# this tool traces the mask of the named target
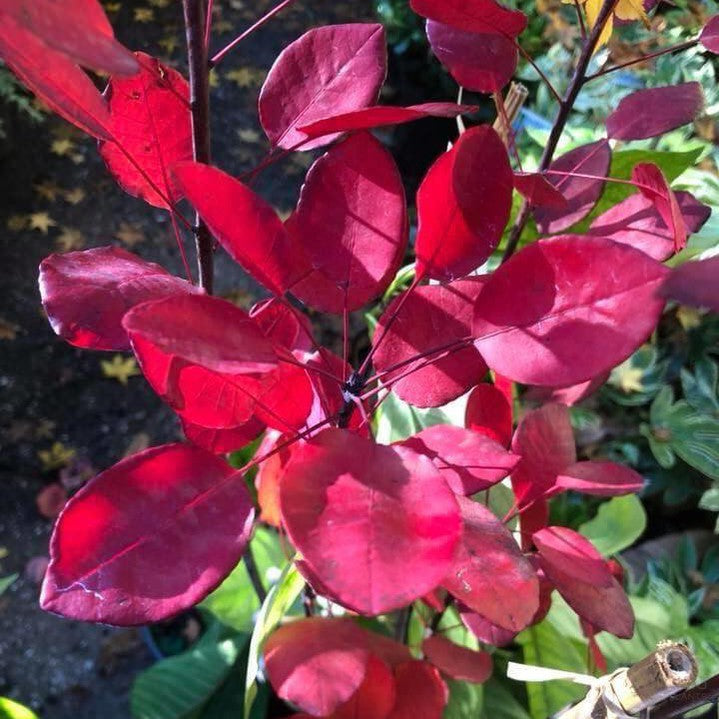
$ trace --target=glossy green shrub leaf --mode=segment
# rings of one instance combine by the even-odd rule
[[[0,719],[38,719],[37,715],[32,711],[26,707],[8,698],[0,697]]]
[[[0,578],[0,596],[16,581],[19,575],[16,573]]]
[[[517,699],[518,691],[518,685],[513,683],[511,690],[496,678],[491,678],[486,684],[482,685],[484,689],[484,695],[482,719],[531,719],[525,708]]]
[[[685,400],[679,400],[671,409],[666,418],[666,425],[671,435],[670,444],[673,451],[686,462],[712,479],[719,480],[719,420],[708,416],[699,414]]]
[[[231,670],[242,648],[247,642],[247,634],[220,641],[221,625],[213,624],[195,646],[182,654],[162,660],[138,676],[132,688],[130,700],[132,715],[135,719],[181,719],[202,707],[221,685]]]
[[[719,379],[719,366],[707,357],[703,357],[697,362],[693,373],[683,367],[681,371],[681,381],[684,397],[691,406],[699,412],[712,416],[719,416],[719,401],[717,397],[717,383]]]
[[[473,684],[462,681],[448,680],[447,684],[449,691],[449,700],[447,705],[444,710],[443,719],[465,719],[468,717],[479,717],[483,707],[484,684]]]
[[[631,546],[645,531],[647,523],[647,517],[643,505],[636,495],[630,495],[614,497],[601,505],[595,517],[579,527],[579,532],[589,539],[599,552],[605,556],[611,556]]]

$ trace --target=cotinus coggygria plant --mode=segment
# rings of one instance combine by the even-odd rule
[[[528,18],[492,0],[410,0],[410,7],[424,19],[432,51],[463,88],[494,97],[498,127],[459,122],[457,136],[427,171],[416,195],[417,226],[411,245],[407,197],[395,160],[371,130],[425,118],[471,116],[477,108],[445,101],[405,107],[376,104],[388,69],[384,27],[360,22],[312,28],[287,46],[270,69],[259,96],[259,119],[271,146],[264,162],[242,178],[232,177],[211,162],[209,72],[236,43],[210,57],[212,1],[183,0],[190,80],[153,57],[121,46],[97,0],[5,0],[0,7],[0,55],[21,81],[55,112],[95,138],[110,173],[127,192],[170,214],[180,248],[184,229],[197,239],[197,283],[185,259],[186,279],[115,246],[49,256],[40,265],[41,300],[55,333],[78,348],[133,352],[147,381],[179,418],[186,441],[141,451],[99,474],[72,497],[56,523],[40,602],[45,609],[75,620],[139,626],[169,618],[204,600],[242,559],[254,566],[248,544],[259,521],[286,537],[289,565],[261,608],[250,650],[247,703],[259,673],[259,661],[276,694],[304,716],[372,719],[441,718],[454,682],[484,683],[492,671],[492,651],[545,617],[555,589],[578,616],[596,663],[602,665],[595,633],[632,637],[634,619],[619,569],[577,531],[549,523],[549,499],[569,491],[604,497],[638,492],[643,478],[630,468],[605,459],[579,459],[567,407],[595,389],[655,331],[668,298],[719,310],[715,260],[692,262],[671,271],[665,264],[707,220],[708,210],[688,193],[675,193],[658,165],[639,161],[631,171],[631,193],[577,234],[608,183],[613,152],[623,142],[656,137],[694,121],[704,105],[697,82],[635,91],[623,99],[606,120],[606,137],[554,157],[579,91],[617,68],[587,72],[615,22],[648,20],[642,3],[625,0],[575,2],[584,32],[565,93],[549,85],[559,107],[537,170],[523,171],[502,95],[520,59],[532,63],[519,42]],[[320,149],[286,222],[251,186],[257,174],[289,154]],[[462,397],[466,404],[462,421],[425,427],[390,443],[378,442],[376,421],[385,401],[438,409]],[[248,312],[213,294],[213,252],[225,252],[269,294]],[[379,301],[369,349],[355,366],[350,365],[349,315]],[[342,318],[343,357],[318,343],[306,308]],[[545,403],[518,416],[514,403],[519,387],[541,388]],[[459,646],[442,628],[449,611],[469,630],[474,646]],[[692,44],[719,51],[719,19],[713,18]],[[227,455],[262,437],[258,450],[240,470],[230,465]],[[284,622],[285,611],[303,591],[307,618]],[[407,642],[410,615],[425,626],[423,642]],[[110,74],[101,94],[82,67]],[[532,217],[541,238],[525,243],[522,233]],[[512,498],[501,512],[491,496],[501,487]],[[285,0],[257,22],[257,28],[293,1]],[[399,271],[410,252],[414,266]],[[253,469],[257,494],[247,488]]]

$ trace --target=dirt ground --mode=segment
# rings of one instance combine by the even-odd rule
[[[79,351],[56,339],[42,313],[37,286],[37,266],[51,252],[118,243],[179,273],[180,263],[167,215],[123,194],[107,173],[92,142],[52,117],[37,125],[8,107],[0,107],[5,138],[0,140],[0,255],[4,272],[0,300],[0,578],[14,572],[20,575],[0,599],[0,693],[31,705],[44,719],[129,718],[128,692],[135,674],[153,660],[136,632],[70,622],[39,611],[37,566],[45,556],[52,523],[36,510],[37,492],[58,479],[58,469],[71,455],[69,477],[107,467],[129,451],[180,437],[176,421],[139,376],[128,377],[126,385],[101,365],[113,355]],[[213,91],[213,150],[216,163],[236,174],[254,166],[268,149],[257,122],[255,108],[258,89],[275,56],[288,42],[313,25],[371,18],[371,1],[304,0],[250,38],[215,71],[219,84]],[[107,2],[119,38],[130,47],[157,55],[182,68],[184,53],[179,0]],[[310,157],[298,155],[264,173],[255,187],[283,213],[291,210]],[[218,0],[214,47],[220,47],[275,3],[244,0]],[[226,257],[218,257],[218,290],[249,304],[258,291]],[[410,168],[421,161],[411,154],[405,158]],[[439,152],[443,139],[434,137],[433,142]]]

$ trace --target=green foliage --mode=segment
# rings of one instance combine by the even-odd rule
[[[16,573],[0,578],[0,596],[16,581],[19,575]]]
[[[0,719],[38,719],[37,715],[28,708],[8,698],[0,697]]]
[[[0,101],[4,102],[14,107],[34,122],[38,122],[43,119],[43,115],[31,102],[31,97],[14,76],[5,66],[1,61],[0,64]],[[3,131],[2,124],[0,124],[0,138],[6,137]]]
[[[597,550],[605,556],[610,557],[631,546],[644,533],[647,523],[647,517],[643,505],[636,495],[628,495],[613,498],[605,503],[601,504],[595,517],[589,521],[580,526],[579,531],[593,543]]]

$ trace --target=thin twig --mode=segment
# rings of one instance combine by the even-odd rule
[[[260,574],[250,547],[248,547],[243,557],[243,560],[251,582],[256,595],[261,605],[266,600],[267,593],[261,580]]]

